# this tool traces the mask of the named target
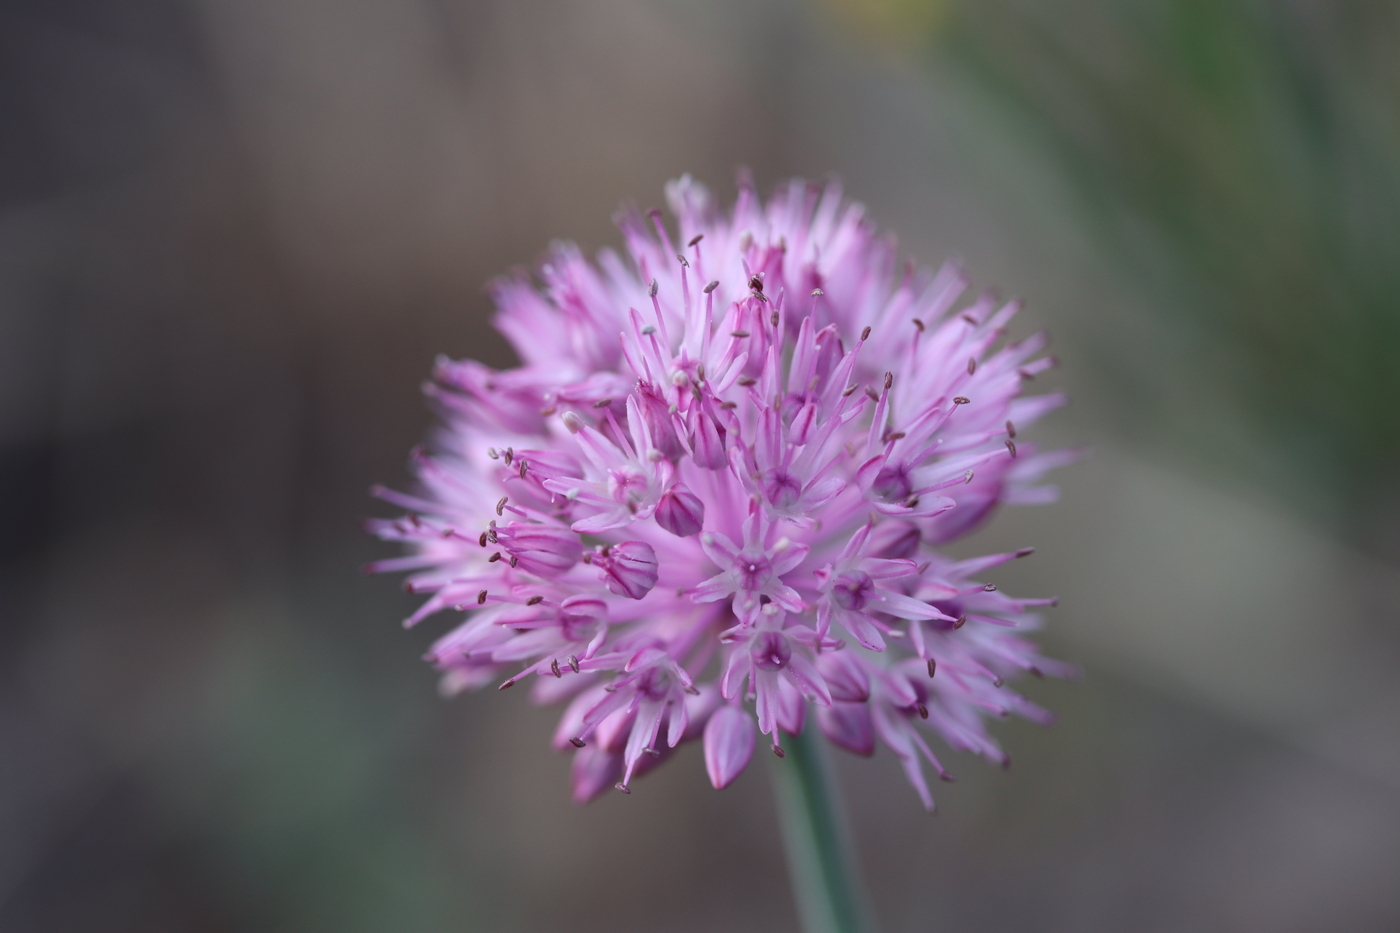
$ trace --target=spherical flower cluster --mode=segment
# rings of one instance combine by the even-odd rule
[[[409,514],[372,524],[380,537],[407,543],[412,555],[380,562],[374,569],[415,571],[407,588],[430,596],[405,624],[444,610],[467,617],[429,652],[448,692],[531,680],[537,702],[569,702],[555,734],[555,746],[573,752],[574,798],[583,802],[614,786],[623,792],[681,742],[703,736],[705,765],[716,788],[729,784],[748,765],[759,732],[781,757],[783,733],[798,734],[811,719],[832,744],[866,756],[881,742],[898,757],[925,806],[933,807],[920,759],[947,777],[921,731],[930,729],[952,747],[1006,762],[984,720],[1014,713],[1044,722],[1049,715],[1005,685],[1018,674],[1069,674],[1025,639],[1048,600],[1011,598],[981,575],[1026,551],[956,561],[935,549],[984,522],[999,504],[1048,501],[1055,491],[1036,482],[1067,456],[1037,453],[1017,432],[1062,401],[1058,395],[1021,397],[1023,385],[1051,364],[1040,337],[1003,345],[1004,328],[1018,308],[986,296],[957,309],[968,283],[959,268],[898,270],[895,250],[836,187],[790,182],[764,204],[742,179],[737,204],[724,215],[704,188],[687,177],[666,187],[680,236],[674,240],[659,212],[621,217],[627,257],[606,250],[591,264],[571,245],[557,245],[539,271],[540,287],[523,275],[496,282],[497,324],[524,362],[508,370],[443,359],[428,390],[447,422],[433,454],[415,454],[420,495],[376,490]]]

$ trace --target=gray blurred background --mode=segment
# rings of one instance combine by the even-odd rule
[[[593,249],[617,241],[608,218],[623,201],[658,204],[663,181],[688,170],[731,197],[736,166],[751,166],[764,189],[787,175],[836,173],[910,255],[930,265],[960,254],[978,283],[1031,300],[1022,329],[1049,328],[1064,366],[1037,384],[1068,388],[1075,404],[1039,432],[1048,442],[1092,447],[1053,507],[1007,513],[962,551],[1037,545],[997,581],[1016,592],[1060,595],[1047,646],[1088,671],[1082,683],[1032,683],[1030,695],[1061,714],[1053,730],[1009,723],[999,731],[1017,763],[1008,773],[953,755],[937,818],[924,815],[890,756],[838,762],[878,915],[892,931],[1388,931],[1400,928],[1400,473],[1400,31],[1389,3],[1170,1],[678,0],[14,0],[0,9],[0,931],[795,931],[764,759],[722,794],[710,790],[695,747],[623,796],[569,805],[566,760],[547,747],[553,715],[495,691],[444,702],[418,656],[440,627],[400,630],[413,598],[355,570],[387,550],[360,532],[370,482],[406,483],[405,455],[432,422],[416,388],[438,352],[508,364],[482,285],[562,237]]]

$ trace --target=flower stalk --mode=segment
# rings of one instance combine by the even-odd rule
[[[772,775],[793,892],[803,933],[873,933],[874,926],[835,780],[826,753],[813,728],[806,728],[786,745],[784,759],[773,762]]]

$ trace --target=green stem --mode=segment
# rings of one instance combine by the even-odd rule
[[[811,724],[798,736],[785,738],[786,758],[772,763],[776,797],[793,891],[804,933],[869,933],[874,929],[830,766],[817,729]]]

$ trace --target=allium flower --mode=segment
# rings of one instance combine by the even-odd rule
[[[605,251],[591,264],[571,245],[556,245],[534,284],[524,275],[496,282],[497,323],[524,363],[499,372],[474,361],[440,361],[428,390],[446,421],[434,454],[415,454],[421,496],[377,490],[409,514],[372,525],[382,538],[407,542],[413,555],[374,564],[380,570],[413,569],[409,591],[430,594],[406,625],[443,610],[467,617],[429,652],[448,692],[531,680],[537,702],[568,702],[554,744],[574,753],[573,794],[581,802],[615,786],[623,792],[681,742],[703,736],[705,766],[716,788],[731,783],[751,759],[758,732],[781,757],[783,734],[802,731],[810,713],[830,742],[868,756],[879,740],[896,754],[925,806],[933,807],[920,760],[948,777],[923,736],[927,728],[952,747],[1006,762],[984,720],[1014,713],[1044,722],[1049,715],[1005,686],[1020,673],[1065,675],[1069,666],[1041,657],[1027,638],[1046,599],[1014,599],[984,580],[983,573],[1029,550],[957,562],[933,549],[983,523],[1000,503],[1048,502],[1055,490],[1035,483],[1068,456],[1039,453],[1016,432],[1061,403],[1059,395],[1020,397],[1024,384],[1051,364],[1040,337],[999,346],[1017,306],[984,297],[956,309],[968,282],[959,268],[896,270],[896,250],[831,183],[823,189],[794,180],[763,204],[746,182],[728,215],[688,176],[666,187],[680,231],[676,241],[657,212],[620,218],[628,255]]]

